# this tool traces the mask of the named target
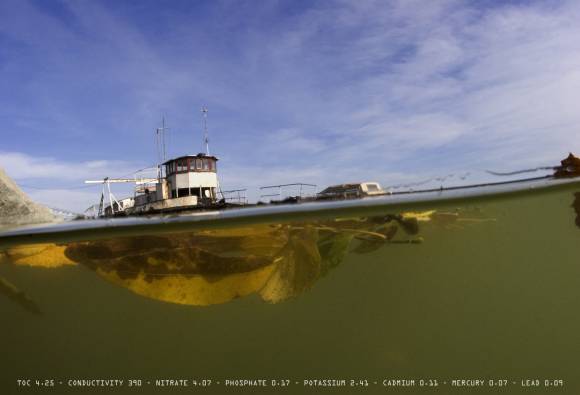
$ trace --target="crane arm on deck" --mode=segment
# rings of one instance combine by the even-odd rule
[[[132,183],[141,184],[157,182],[160,181],[156,178],[152,178],[130,179],[119,178],[119,179],[106,178],[102,180],[84,180],[85,184],[94,184],[117,183]]]

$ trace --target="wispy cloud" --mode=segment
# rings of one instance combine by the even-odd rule
[[[58,182],[67,181],[65,182],[93,179],[102,179],[106,177],[122,176],[129,177],[133,175],[139,169],[138,164],[122,161],[112,161],[104,160],[79,162],[65,161],[49,157],[35,156],[31,156],[23,153],[11,152],[0,152],[0,166],[13,178],[17,180],[49,180]]]

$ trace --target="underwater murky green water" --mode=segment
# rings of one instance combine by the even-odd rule
[[[580,210],[575,194],[580,188],[572,187],[502,199],[467,200],[449,205],[360,217],[356,215],[291,223],[265,224],[80,242],[5,248],[0,265],[0,305],[1,393],[163,393],[167,392],[230,393],[548,393],[576,394],[580,392],[580,234],[576,210]]]

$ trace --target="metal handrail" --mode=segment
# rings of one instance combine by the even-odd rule
[[[245,193],[247,189],[234,189],[236,190],[231,190],[223,191],[221,190],[218,192],[221,196],[223,200],[228,201],[236,201],[240,203],[247,204],[247,198],[245,195]],[[237,191],[237,196],[235,196],[227,197],[226,194],[236,193]],[[243,194],[240,192],[244,192]]]
[[[276,197],[282,198],[282,188],[287,187],[298,186],[300,187],[299,192],[297,196],[301,198],[309,195],[303,195],[303,187],[313,187],[315,192],[317,185],[313,184],[301,183],[290,183],[288,184],[283,184],[267,186],[260,187],[259,189],[262,190],[277,188],[279,189],[278,193],[272,194],[264,194],[260,195],[260,198],[269,197]]]
[[[284,184],[268,186],[260,187],[260,189],[275,188],[290,186],[307,186],[316,187],[318,186],[314,184],[298,183],[293,183],[289,184]]]

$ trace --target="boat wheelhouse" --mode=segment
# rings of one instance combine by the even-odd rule
[[[190,209],[210,207],[216,204],[217,200],[219,184],[217,176],[217,157],[200,153],[196,155],[187,155],[166,161],[160,167],[158,180],[154,183],[143,183],[137,186],[133,204],[125,209],[125,214],[171,211],[177,209]]]
[[[184,156],[167,161],[163,165],[163,170],[165,177],[167,191],[165,199],[172,199],[188,197],[196,197],[198,201],[209,200],[213,201],[217,199],[218,180],[217,177],[217,164],[218,158],[214,156],[198,153],[200,154]]]

